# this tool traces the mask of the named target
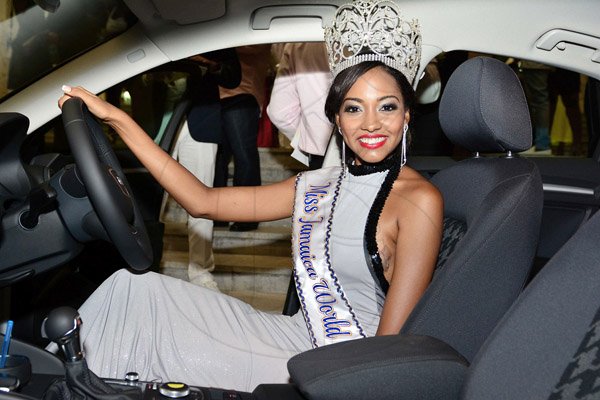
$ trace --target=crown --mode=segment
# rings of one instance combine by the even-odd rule
[[[393,1],[381,0],[355,0],[351,3],[343,5],[336,12],[332,26],[325,28],[325,40],[329,56],[329,65],[334,77],[343,70],[349,67],[365,61],[380,61],[404,74],[408,80],[412,84],[420,64],[421,50],[421,38],[417,20],[407,21],[402,19],[400,10]]]

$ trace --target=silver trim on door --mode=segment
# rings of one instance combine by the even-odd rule
[[[595,196],[595,190],[591,188],[585,188],[573,186],[543,183],[543,191],[562,193],[574,194],[591,196]]]

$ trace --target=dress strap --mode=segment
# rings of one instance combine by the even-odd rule
[[[366,251],[369,255],[370,266],[378,281],[380,287],[384,294],[388,294],[389,284],[384,275],[384,270],[382,260],[379,253],[376,240],[376,234],[378,223],[386,201],[390,193],[394,183],[398,176],[402,167],[400,163],[394,163],[389,170],[377,194],[368,216],[364,234]]]

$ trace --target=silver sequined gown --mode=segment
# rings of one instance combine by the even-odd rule
[[[121,269],[107,279],[79,309],[82,320],[81,336],[87,361],[92,371],[103,377],[123,378],[128,371],[138,371],[141,380],[181,381],[192,385],[251,391],[260,383],[286,383],[289,379],[286,364],[290,357],[311,347],[306,325],[301,312],[292,317],[262,312],[235,298],[177,279],[154,273],[136,275]],[[332,228],[331,256],[339,279],[353,308],[367,335],[371,336],[375,334],[384,297],[366,263],[363,236],[366,218],[387,171],[363,176],[347,175],[342,185]]]

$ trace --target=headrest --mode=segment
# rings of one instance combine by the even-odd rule
[[[529,149],[532,145],[532,127],[527,102],[519,79],[509,66],[499,60],[487,57],[476,57],[466,61],[457,68],[451,76],[444,90],[440,104],[439,117],[443,131],[452,142],[474,152],[503,152],[508,151],[519,152]]]

